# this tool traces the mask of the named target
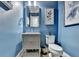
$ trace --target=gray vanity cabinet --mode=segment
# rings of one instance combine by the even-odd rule
[[[40,55],[40,49],[41,51],[40,46],[40,33],[35,32],[33,33],[24,33],[22,34],[23,40],[23,45],[22,45],[24,50],[26,50],[26,56],[31,57],[31,56],[34,57],[39,57]],[[33,51],[30,51],[31,50]],[[29,51],[31,52],[28,52]]]

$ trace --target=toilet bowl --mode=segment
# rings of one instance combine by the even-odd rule
[[[61,56],[62,56],[63,52],[63,51],[62,47],[61,47],[56,44],[49,44],[49,48],[48,46],[49,51],[53,54],[51,55],[55,57],[56,55],[56,57]]]
[[[52,55],[51,56],[55,57],[59,57],[63,55],[63,48],[53,42],[55,42],[55,36],[53,35],[46,35],[46,44],[48,45],[48,49],[49,51]]]

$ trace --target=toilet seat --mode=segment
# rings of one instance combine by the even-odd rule
[[[62,47],[58,46],[60,45],[53,44],[49,44],[49,48],[51,49],[59,52],[59,51],[63,51]]]

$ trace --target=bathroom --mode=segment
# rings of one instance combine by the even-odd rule
[[[69,2],[61,1],[12,1],[8,2],[7,1],[3,2],[4,1],[0,1],[0,57],[37,57],[37,51],[38,53],[38,57],[79,57],[79,52],[78,54],[79,49],[78,44],[79,46],[79,35],[78,37],[79,33],[79,29],[78,26],[79,28],[78,20],[73,22],[69,24],[70,23],[66,23],[65,17],[67,14],[66,10],[64,9],[68,9],[66,7]],[[49,49],[49,44],[48,40],[52,40],[51,42],[51,44],[53,40],[54,41],[52,46],[58,50],[62,50],[58,52],[59,51],[53,51]],[[47,15],[47,12],[50,12],[48,11],[52,11],[51,14]],[[9,3],[12,3],[8,6],[8,8],[6,4]],[[32,48],[30,48],[31,44],[33,45]],[[72,1],[69,3],[73,3],[73,1]],[[32,42],[32,41],[35,42],[35,44],[33,43]],[[47,20],[52,19],[49,21]],[[31,41],[30,43],[27,42]],[[46,17],[49,16],[49,18]],[[55,47],[53,46],[54,44],[55,46]],[[28,54],[25,53],[28,52]],[[34,39],[32,40],[29,39]],[[77,5],[77,2],[76,3]]]

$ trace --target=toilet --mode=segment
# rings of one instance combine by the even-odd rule
[[[63,55],[63,48],[53,42],[55,42],[55,36],[53,35],[46,35],[46,43],[48,46],[48,50],[50,55],[51,53],[51,57],[59,57]]]

